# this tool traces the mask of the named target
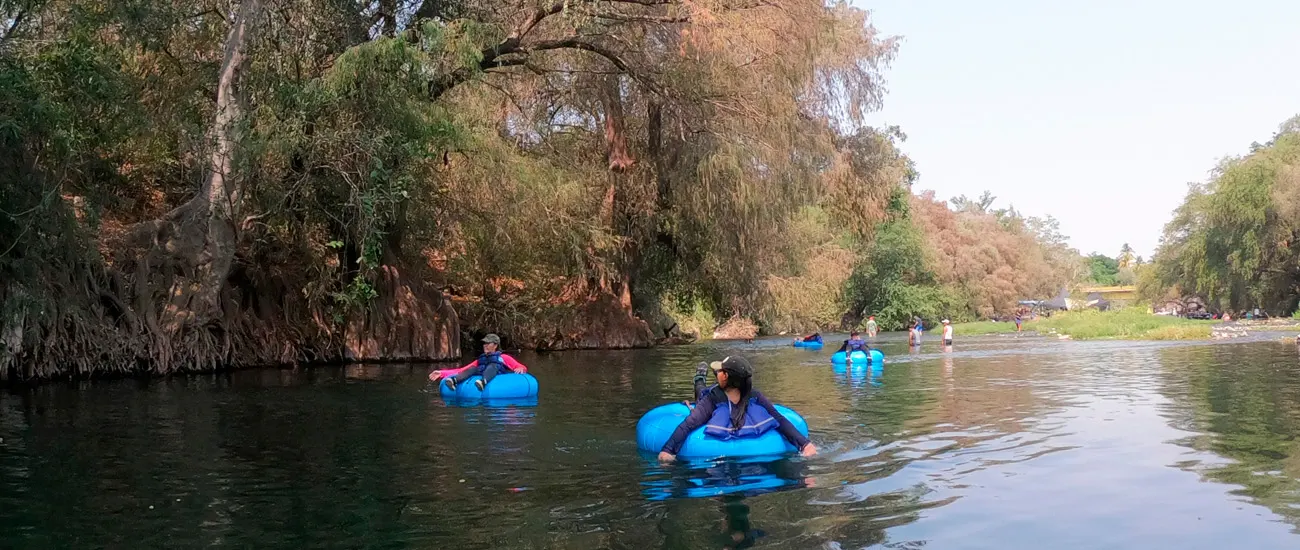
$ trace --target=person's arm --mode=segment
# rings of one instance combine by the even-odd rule
[[[434,370],[429,376],[430,381],[437,381],[437,379],[455,376],[466,370],[477,366],[477,359],[462,367],[453,369]]]
[[[809,439],[799,432],[797,428],[775,408],[774,404],[760,392],[755,389],[754,394],[755,401],[766,410],[770,416],[777,420],[779,433],[797,449],[802,452],[810,443]]]
[[[501,356],[502,361],[512,372],[519,373],[527,373],[527,367],[509,355],[503,353]]]
[[[847,352],[848,343],[847,339],[836,352]]]
[[[662,448],[659,456],[661,460],[672,460],[679,451],[687,436],[693,431],[706,423],[713,413],[715,406],[711,395],[705,394],[698,402],[688,417],[682,421]]]

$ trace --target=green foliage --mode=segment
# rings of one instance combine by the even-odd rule
[[[1014,322],[1010,321],[975,321],[975,322],[954,323],[954,335],[960,336],[1000,334],[1012,333],[1016,332],[1016,326]]]
[[[1093,253],[1086,257],[1088,269],[1088,281],[1103,286],[1111,286],[1119,284],[1119,266],[1117,260],[1099,253]]]
[[[563,322],[596,305],[675,317],[707,334],[715,321],[739,315],[775,328],[821,328],[867,312],[896,327],[912,316],[962,318],[1007,301],[965,272],[956,273],[914,208],[915,167],[897,146],[906,138],[899,128],[867,128],[863,116],[882,102],[883,72],[898,44],[873,29],[865,11],[839,1],[777,0],[756,5],[583,1],[551,14],[528,2],[397,3],[398,14],[375,13],[372,4],[320,0],[266,5],[243,44],[247,57],[230,92],[241,116],[228,131],[213,111],[233,14],[204,0],[108,2],[52,0],[21,4],[32,12],[4,43],[0,62],[0,234],[18,236],[0,258],[0,297],[5,315],[62,297],[79,302],[26,334],[35,343],[56,330],[132,334],[104,341],[145,343],[133,319],[152,319],[171,299],[166,287],[204,257],[164,241],[207,242],[188,224],[200,182],[208,181],[214,142],[234,143],[231,207],[219,226],[236,228],[228,278],[203,282],[228,300],[226,327],[251,335],[278,323],[295,339],[317,331],[330,335],[293,347],[325,349],[339,339],[318,319],[411,321],[413,301],[442,291],[454,295],[460,319],[472,328],[526,327],[534,333],[573,341]],[[1030,222],[1009,209],[963,217],[968,235],[1026,236]],[[1003,262],[1025,238],[994,245],[976,238],[989,263]],[[198,347],[210,365],[228,360],[220,346]],[[100,349],[78,340],[67,349]]]
[[[703,301],[685,296],[676,296],[666,293],[662,298],[661,310],[665,312],[673,323],[677,323],[677,331],[682,334],[693,335],[700,339],[712,339],[713,331],[717,324],[717,316]]]
[[[1121,248],[1120,254],[1116,258],[1118,268],[1123,269],[1131,268],[1141,263],[1141,258],[1135,255],[1133,250],[1128,243],[1124,243]]]
[[[1191,320],[1173,316],[1153,315],[1143,308],[1131,307],[1107,311],[1090,310],[1062,312],[1046,318],[1040,318],[1027,323],[1025,329],[1068,335],[1075,339],[1123,339],[1146,340],[1201,339],[1210,337],[1211,327],[1218,321],[1206,320]]]
[[[883,224],[846,283],[845,298],[851,311],[860,312],[862,317],[873,314],[883,330],[898,330],[908,325],[914,317],[919,316],[932,323],[949,312],[956,311],[960,300],[953,291],[941,287],[926,264],[925,245],[920,232],[907,218],[900,217]]]
[[[1300,257],[1293,251],[1300,226],[1296,205],[1300,205],[1300,135],[1285,125],[1276,137],[1244,157],[1227,159],[1218,166],[1209,182],[1191,187],[1184,201],[1168,224],[1154,260],[1154,273],[1144,286],[1145,295],[1188,294],[1202,297],[1215,309],[1242,310],[1260,306],[1276,316],[1292,311],[1300,300]]]

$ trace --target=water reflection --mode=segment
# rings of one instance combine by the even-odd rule
[[[842,382],[853,388],[861,388],[865,386],[879,387],[882,385],[883,367],[877,366],[834,364],[831,369],[837,380]]]
[[[1163,394],[1172,400],[1164,411],[1173,426],[1188,433],[1174,442],[1199,452],[1180,460],[1177,465],[1213,480],[1238,486],[1233,493],[1267,507],[1300,530],[1300,367],[1282,349],[1294,353],[1287,344],[1262,344],[1167,349],[1162,352]],[[1219,369],[1213,365],[1232,363],[1232,369]]]
[[[1300,374],[1291,342],[1214,345],[1143,342],[1066,342],[1026,336],[963,338],[958,346],[908,347],[904,334],[886,334],[876,340],[889,359],[884,369],[849,370],[828,364],[829,349],[819,353],[791,347],[787,339],[620,352],[577,352],[522,356],[545,390],[530,403],[450,403],[425,392],[427,365],[374,365],[298,370],[276,369],[151,381],[87,382],[0,394],[0,548],[83,547],[741,548],[747,546],[787,548],[1294,548],[1300,519]],[[689,398],[695,363],[739,351],[751,355],[757,388],[806,417],[821,453],[816,457],[661,466],[636,452],[634,426],[641,413],[659,404]]]
[[[477,399],[469,398],[449,398],[440,396],[444,405],[451,407],[475,409],[484,409],[490,411],[498,411],[534,407],[538,406],[538,397]],[[512,415],[499,415],[507,419]],[[534,417],[536,413],[531,413],[528,417]]]
[[[735,496],[727,496],[722,499],[723,514],[725,519],[724,537],[722,548],[738,550],[752,547],[760,537],[763,537],[766,533],[761,530],[753,528],[750,521],[750,508],[746,503],[743,497]]]
[[[802,460],[783,458],[775,460],[768,458],[730,459],[710,461],[689,461],[663,466],[647,456],[650,463],[642,483],[645,488],[642,493],[648,500],[657,501],[673,498],[705,498],[725,495],[752,496],[815,485]]]
[[[642,494],[649,502],[659,502],[671,499],[696,499],[717,502],[721,513],[721,529],[706,545],[711,548],[740,549],[753,547],[767,532],[756,527],[751,519],[751,498],[816,486],[805,461],[789,457],[777,459],[763,458],[687,461],[662,466],[652,456],[645,457],[645,470]],[[699,543],[669,537],[668,547],[699,548]]]

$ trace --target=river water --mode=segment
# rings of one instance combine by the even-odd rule
[[[355,366],[294,371],[273,369],[148,381],[127,380],[58,384],[0,395],[0,548],[741,548],[1159,548],[1299,548],[1300,520],[1300,363],[1295,346],[1275,341],[1239,343],[1072,342],[1025,336],[967,338],[948,353],[932,342],[911,353],[897,334],[880,342],[889,359],[881,376],[836,372],[827,361],[831,351],[794,350],[785,339],[620,352],[521,354],[544,389],[536,407],[454,407],[426,389],[425,365]],[[820,456],[775,462],[661,466],[636,451],[634,425],[642,411],[689,395],[694,362],[742,352],[755,363],[757,388],[807,417]]]

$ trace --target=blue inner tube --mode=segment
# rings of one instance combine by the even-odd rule
[[[444,380],[438,382],[441,397],[452,399],[519,399],[536,397],[538,393],[538,382],[531,374],[523,373],[506,373],[497,375],[488,383],[483,391],[479,391],[474,382],[482,377],[477,374],[464,382],[458,383],[455,392],[448,388]]]
[[[729,457],[773,456],[796,452],[796,448],[785,440],[775,428],[757,437],[723,440],[704,435],[704,428],[700,427],[689,433],[678,454],[678,458],[691,459],[696,458],[705,459]],[[636,427],[638,449],[643,452],[658,453],[678,426],[690,413],[691,409],[679,402],[659,406],[645,413],[638,422]],[[807,422],[798,413],[781,405],[775,405],[776,410],[791,422],[802,435],[808,436]]]
[[[797,340],[793,342],[793,347],[810,348],[815,348],[820,349],[824,345],[822,341],[805,341]]]
[[[875,349],[871,349],[871,366],[875,368],[883,366],[884,362],[884,357],[883,353]],[[866,353],[859,351],[854,351],[848,359],[851,359],[855,366],[858,364],[865,365],[868,359]],[[832,355],[831,362],[834,364],[847,364],[845,352],[837,352]]]

